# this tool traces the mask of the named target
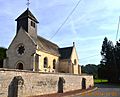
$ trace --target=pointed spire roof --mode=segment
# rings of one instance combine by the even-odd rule
[[[32,13],[30,11],[28,7],[27,10],[20,15],[16,20],[17,21],[24,18],[29,18],[33,20],[37,23],[39,23]]]

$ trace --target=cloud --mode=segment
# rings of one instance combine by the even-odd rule
[[[103,40],[106,35],[110,40],[114,40],[115,32],[117,28],[118,17],[120,14],[120,5],[119,7],[120,1],[118,0],[82,0],[82,1],[68,20],[62,28],[55,36],[52,40],[56,43],[57,43],[62,47],[67,46],[71,46],[73,41],[75,41],[79,54],[80,58],[82,57],[86,57],[90,55],[95,53],[99,53],[100,47]],[[77,4],[78,0],[35,0],[31,0],[30,9],[32,13],[36,16],[40,23],[39,23],[38,27],[39,35],[42,35],[46,37],[44,38],[50,38],[57,30],[69,14],[76,4]],[[0,44],[1,44],[7,47],[8,43],[7,42],[12,40],[13,36],[15,33],[15,28],[16,30],[14,19],[18,17],[25,9],[26,11],[26,0],[7,0],[7,2],[4,0],[0,0],[0,5],[1,3],[0,10],[0,23],[1,27],[0,28],[2,32],[0,32],[2,34],[0,37]],[[95,63],[97,63],[100,58],[96,57],[93,58],[96,59]],[[95,62],[94,61],[94,60],[90,58],[89,63]],[[83,63],[86,64],[86,62]]]
[[[99,29],[101,30],[105,30],[116,31],[118,25],[116,24],[104,24],[100,26]]]
[[[112,10],[110,11],[115,10],[120,8],[119,2],[120,4],[120,1],[118,0],[105,0],[104,2],[104,6],[105,5],[107,10]]]
[[[110,37],[113,35],[110,33],[106,35],[107,34],[95,36],[90,35],[92,36],[87,36],[81,37],[78,33],[74,36],[71,35],[67,40],[67,42],[70,41],[74,41],[87,42],[89,41],[90,42],[94,41],[103,40],[105,36]],[[63,40],[61,41],[66,41],[64,40]]]
[[[72,26],[70,27],[73,33],[73,34],[77,34],[77,33],[74,22],[75,21],[71,20],[70,25]]]

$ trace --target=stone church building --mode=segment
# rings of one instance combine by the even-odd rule
[[[33,15],[27,7],[27,10],[24,12],[16,19],[17,23],[17,27],[16,34],[13,40],[8,48],[7,53],[6,51],[7,57],[4,61],[4,68],[17,69],[24,70],[28,70],[42,72],[57,72],[68,73],[77,74],[81,74],[81,68],[78,62],[78,58],[75,46],[75,42],[71,47],[59,48],[59,46],[58,45],[42,37],[37,35],[37,24],[39,23],[38,21]]]

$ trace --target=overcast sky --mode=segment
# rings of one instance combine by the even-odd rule
[[[74,41],[75,42],[76,48],[78,53],[80,66],[81,65],[85,65],[89,63],[92,64],[99,64],[99,63],[101,59],[100,52],[102,43],[105,36],[110,40],[112,40],[115,44],[116,30],[117,30],[118,18],[120,15],[120,0],[82,0],[81,2],[65,24],[60,31],[50,40],[55,43],[60,47],[63,47],[72,46]],[[39,21],[38,28],[38,35],[39,35],[47,39],[50,39],[54,34],[66,18],[68,16],[79,0],[30,0],[30,9],[31,11],[38,20]],[[26,10],[27,6],[26,7],[27,0],[0,0],[0,46],[8,48],[9,45],[14,37],[16,33],[16,24],[15,20],[20,14]],[[118,35],[118,38],[120,38],[120,35]]]

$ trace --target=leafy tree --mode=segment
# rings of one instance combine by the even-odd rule
[[[4,67],[3,66],[3,61],[6,57],[6,50],[8,49],[1,47],[0,48],[0,68]]]
[[[81,66],[81,69],[82,73],[92,74],[94,78],[97,78],[98,77],[97,73],[98,75],[97,70],[98,72],[98,66],[94,64],[88,64],[85,66]]]

